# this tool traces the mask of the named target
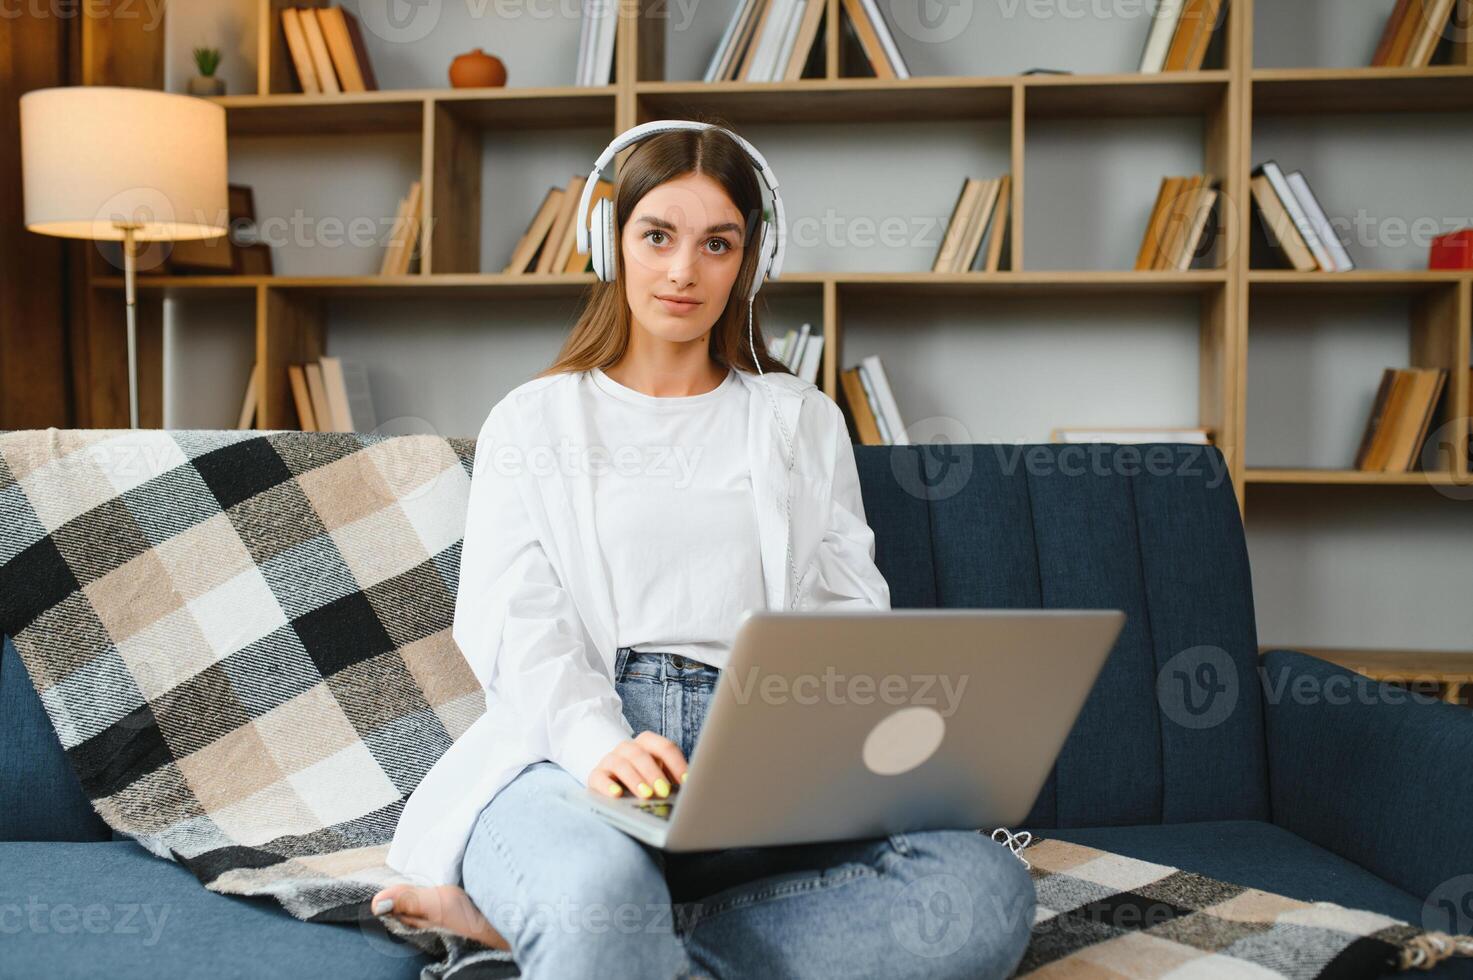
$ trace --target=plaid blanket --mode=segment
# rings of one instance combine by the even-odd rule
[[[1035,837],[1018,852],[1029,862],[1038,900],[1030,943],[1014,975],[1042,980],[1057,977],[1127,977],[1149,980],[1162,977],[1362,978],[1413,968],[1426,969],[1451,955],[1473,956],[1473,937],[1428,932],[1375,912],[1350,909],[1328,902],[1302,901],[1066,841]]]
[[[416,930],[367,908],[376,890],[405,878],[383,864],[404,802],[434,763],[485,709],[483,691],[449,635],[475,440],[331,433],[50,429],[0,434],[0,631],[11,636],[87,797],[108,824],[160,857],[184,864],[211,892],[273,898],[298,919],[375,927],[430,954],[422,977],[516,972],[508,954],[440,930]],[[1294,901],[1062,842],[1038,840],[1026,848],[1041,899],[1032,942],[1020,971],[1045,976],[1082,966],[1085,973],[1153,977],[1188,959],[1251,961],[1282,976],[1370,976],[1427,936],[1384,917]],[[1124,903],[1151,903],[1170,912],[1169,921],[1134,929],[1100,916]]]

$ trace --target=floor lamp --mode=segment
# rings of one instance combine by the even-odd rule
[[[144,89],[101,86],[72,86],[30,91],[19,98],[25,226],[31,231],[54,236],[123,242],[131,428],[139,428],[135,297],[136,261],[140,242],[217,238],[228,231],[228,211],[225,110],[219,105],[199,98]]]

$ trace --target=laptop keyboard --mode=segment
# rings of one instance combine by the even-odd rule
[[[670,819],[671,813],[674,803],[674,798],[665,800],[631,801],[631,805],[656,817],[666,820]]]

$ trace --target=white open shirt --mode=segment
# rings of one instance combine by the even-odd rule
[[[487,709],[436,762],[406,802],[385,862],[416,884],[458,884],[464,849],[480,810],[528,764],[550,758],[582,780],[612,739],[631,736],[613,682],[615,643],[610,588],[597,544],[586,448],[597,443],[586,431],[581,387],[593,383],[589,372],[568,372],[533,379],[512,390],[492,408],[479,434],[469,495],[452,635],[485,692]],[[889,587],[874,562],[874,535],[864,515],[852,444],[840,408],[815,385],[788,374],[736,372],[750,394],[747,444],[768,609],[889,609]],[[797,449],[790,461],[774,405]]]

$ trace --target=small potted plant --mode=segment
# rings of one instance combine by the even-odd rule
[[[195,47],[192,52],[199,74],[190,79],[188,85],[190,94],[203,97],[224,95],[226,88],[224,80],[214,76],[222,56],[219,48]]]

